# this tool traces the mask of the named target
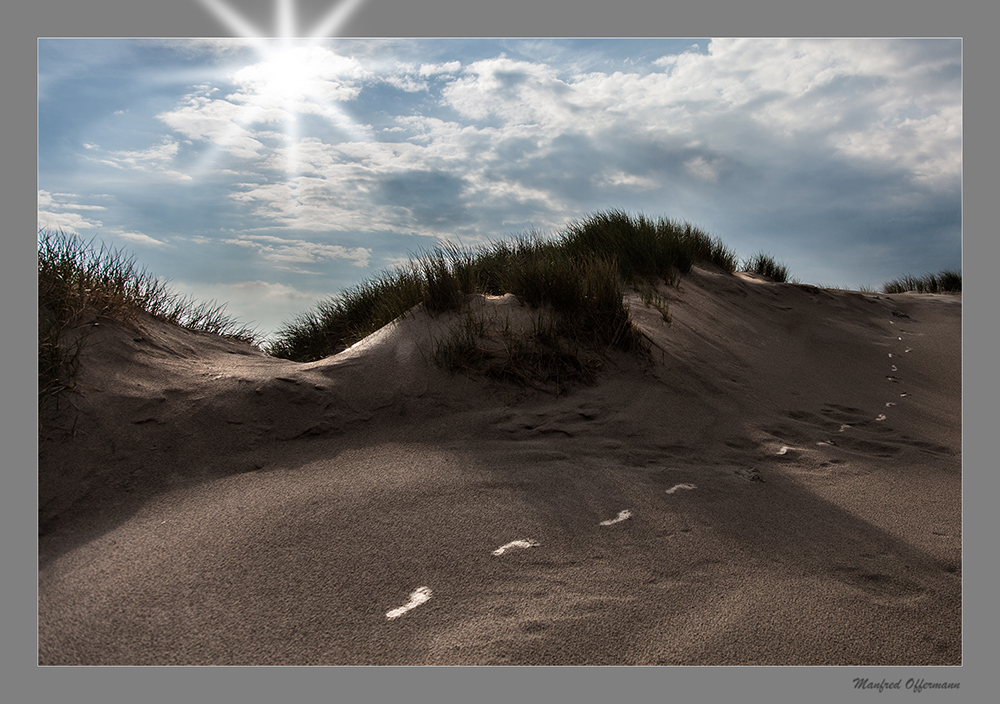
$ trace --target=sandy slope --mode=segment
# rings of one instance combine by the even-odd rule
[[[961,664],[961,297],[911,294],[889,296],[817,289],[696,268],[670,293],[672,325],[634,299],[633,315],[654,342],[651,361],[614,357],[595,384],[557,395],[498,386],[438,370],[427,357],[450,319],[409,315],[336,357],[307,365],[275,360],[219,338],[145,321],[139,331],[107,325],[96,330],[85,353],[74,438],[42,442],[40,466],[39,662],[43,664]],[[511,299],[483,303],[510,311]]]

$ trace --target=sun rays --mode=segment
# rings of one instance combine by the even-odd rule
[[[366,0],[343,0],[331,8],[320,20],[313,25],[308,35],[298,35],[296,13],[294,0],[275,0],[276,26],[277,36],[284,39],[306,36],[313,39],[319,39],[336,36],[340,28]],[[235,34],[243,38],[252,39],[262,38],[265,34],[261,30],[235,10],[223,0],[198,0],[201,4],[221,21]]]
[[[275,156],[283,161],[286,178],[292,179],[300,173],[299,148],[302,134],[300,116],[309,114],[319,116],[335,127],[346,131],[354,138],[362,137],[364,132],[338,104],[343,100],[352,98],[357,93],[340,78],[352,70],[351,62],[323,46],[324,39],[333,37],[365,0],[341,0],[303,34],[299,33],[295,0],[275,0],[275,37],[264,36],[261,30],[223,0],[198,0],[239,38],[246,39],[257,55],[258,60],[234,71],[226,77],[239,88],[227,98],[237,108],[227,128],[212,139],[213,147],[206,153],[199,171],[203,173],[215,163],[221,150],[226,150],[246,136],[247,128],[253,124],[279,125],[283,145],[272,150]]]

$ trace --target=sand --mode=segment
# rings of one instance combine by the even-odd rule
[[[632,315],[654,344],[649,360],[612,354],[593,385],[576,385],[559,394],[446,373],[432,363],[433,344],[455,320],[414,311],[339,355],[306,365],[273,359],[239,343],[142,318],[132,327],[104,323],[92,328],[72,402],[59,420],[65,430],[40,443],[39,502],[38,663],[50,665],[956,665],[962,664],[961,296],[861,293],[768,282],[754,276],[695,267],[669,295],[671,322],[631,298]],[[519,314],[516,301],[509,297],[477,301],[483,309]]]

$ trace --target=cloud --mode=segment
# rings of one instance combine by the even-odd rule
[[[315,302],[325,297],[325,293],[303,291],[291,285],[260,280],[245,280],[226,283],[202,282],[181,280],[170,282],[171,289],[198,302],[216,302],[224,305],[226,314],[243,324],[252,326],[265,334],[274,332],[286,321],[292,320],[313,306]]]
[[[242,107],[226,100],[214,99],[209,96],[218,90],[206,84],[199,86],[183,98],[183,104],[174,110],[158,114],[157,118],[184,136],[197,141],[207,141],[223,147],[226,152],[238,158],[245,159],[256,159],[264,148],[263,142],[254,138],[249,130],[240,123]]]
[[[61,230],[68,234],[80,234],[80,230],[97,229],[103,225],[102,221],[82,216],[79,211],[105,211],[105,206],[83,204],[76,202],[81,196],[69,193],[51,193],[45,190],[39,189],[37,199],[37,225],[38,229]]]
[[[683,163],[685,168],[693,175],[697,178],[704,181],[716,182],[719,177],[718,167],[719,163],[717,160],[708,160],[703,156],[698,156]]]
[[[846,156],[865,162],[881,164],[910,173],[915,181],[936,190],[953,189],[959,185],[962,166],[962,124],[961,105],[943,105],[938,113],[916,118],[903,118],[887,123],[881,123],[865,129],[844,133],[836,142],[836,148]]]
[[[930,76],[958,70],[955,53],[919,52],[913,43],[864,40],[712,40],[707,54],[689,53],[661,58],[653,64],[663,70],[560,75],[555,67],[500,57],[469,64],[461,77],[442,90],[444,100],[464,117],[496,126],[501,142],[517,128],[535,131],[541,138],[536,148],[543,154],[554,136],[578,135],[598,142],[611,134],[630,134],[646,142],[665,146],[673,138],[697,136],[714,151],[740,153],[749,137],[764,138],[768,147],[802,150],[806,143],[841,151],[849,158],[863,153],[921,178],[959,173],[961,102],[957,82],[930,81]],[[688,168],[705,178],[708,159],[694,159]]]
[[[221,285],[220,287],[232,292],[258,300],[276,299],[281,301],[310,302],[315,300],[316,296],[301,291],[292,286],[279,283],[272,283],[256,280],[254,281],[242,281]]]
[[[545,61],[502,55],[474,61],[420,61],[415,51],[394,62],[391,49],[400,43],[364,41],[350,57],[319,46],[296,58],[306,78],[281,86],[280,61],[259,61],[229,75],[229,85],[199,86],[159,118],[189,140],[211,142],[237,161],[226,163],[226,174],[255,174],[230,184],[229,198],[258,221],[259,231],[277,228],[310,232],[399,232],[469,240],[526,222],[553,228],[590,210],[652,199],[679,215],[720,210],[710,205],[725,193],[730,206],[765,224],[780,210],[797,213],[796,202],[870,219],[930,191],[953,199],[960,188],[962,123],[960,54],[952,43],[857,39],[712,39],[704,50],[614,64],[622,70],[593,70],[603,62],[573,60],[571,50],[547,51]],[[149,151],[119,153],[118,160],[135,165],[169,158],[167,142]],[[305,263],[302,244],[285,249],[259,250],[274,261]],[[282,134],[294,114],[321,117],[298,137]],[[342,104],[352,102],[353,120]]]
[[[544,128],[563,126],[577,109],[571,98],[573,91],[558,75],[555,69],[545,64],[514,60],[502,55],[496,58],[477,61],[465,67],[462,76],[449,84],[441,92],[446,102],[462,116],[476,120],[499,118],[503,123],[534,124]]]
[[[438,76],[444,74],[455,74],[460,70],[462,65],[460,61],[450,61],[450,62],[435,64],[421,64],[418,70],[420,76],[425,77]]]
[[[405,92],[414,93],[428,90],[428,82],[416,79],[412,76],[403,74],[392,74],[387,76],[383,79],[385,83]]]
[[[179,151],[179,142],[165,138],[160,144],[143,150],[114,150],[107,152],[101,157],[90,157],[103,164],[122,170],[136,171],[155,175],[176,181],[191,181],[192,177],[175,169],[170,168],[174,163]],[[89,150],[96,151],[100,149],[97,145],[89,144],[83,145]]]
[[[130,242],[130,243],[160,248],[168,246],[167,243],[149,236],[142,233],[118,230],[113,230],[109,233],[114,235]]]
[[[312,264],[330,260],[342,259],[350,261],[357,267],[369,267],[371,249],[360,247],[351,248],[338,245],[323,244],[299,239],[289,239],[266,235],[239,234],[236,238],[223,239],[224,243],[255,250],[262,258],[287,267],[296,264]],[[296,267],[296,271],[306,271]]]

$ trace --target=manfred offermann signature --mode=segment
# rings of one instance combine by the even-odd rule
[[[886,690],[898,690],[905,689],[917,693],[932,689],[960,689],[960,682],[929,682],[921,678],[917,679],[913,678],[907,679],[904,686],[902,679],[894,681],[888,681],[884,679],[879,681],[873,681],[866,678],[854,678],[854,689],[877,690],[882,693]]]

